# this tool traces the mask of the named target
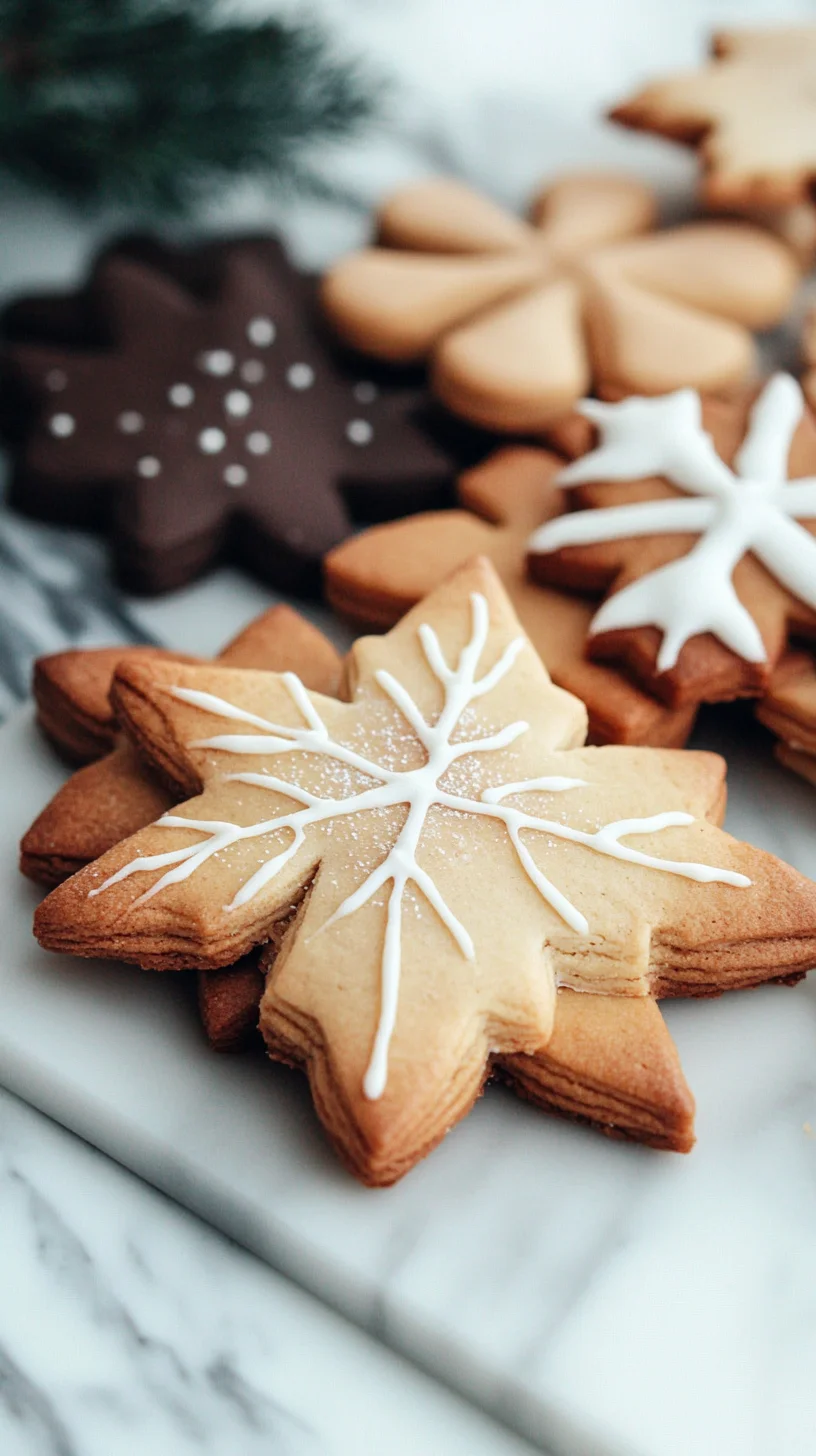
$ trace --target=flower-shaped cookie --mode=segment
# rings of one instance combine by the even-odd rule
[[[713,61],[699,69],[659,79],[613,109],[611,118],[624,124],[698,146],[704,169],[703,190],[708,203],[718,206],[784,206],[809,200],[816,173],[816,26],[721,31],[712,38]]]
[[[593,388],[655,395],[687,383],[708,390],[739,382],[750,372],[755,352],[749,330],[769,327],[785,313],[797,282],[797,267],[789,248],[749,223],[701,222],[654,232],[655,202],[649,190],[634,180],[605,175],[566,177],[536,197],[527,223],[459,183],[448,180],[431,181],[402,190],[385,203],[378,218],[380,245],[341,259],[323,281],[323,306],[339,335],[358,349],[395,362],[429,357],[436,394],[456,413],[496,430],[536,432]]]

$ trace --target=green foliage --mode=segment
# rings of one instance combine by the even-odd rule
[[[80,203],[110,201],[165,211],[182,211],[240,175],[253,175],[279,187],[313,183],[308,155],[319,141],[347,134],[372,112],[376,93],[356,64],[335,58],[323,33],[312,24],[280,19],[226,18],[216,0],[0,0],[0,167]]]

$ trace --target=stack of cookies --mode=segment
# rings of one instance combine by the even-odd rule
[[[143,648],[66,652],[36,665],[39,724],[77,770],[24,836],[22,871],[50,888],[34,927],[44,948],[195,976],[204,1033],[217,1051],[262,1042],[269,1056],[307,1072],[317,1115],[350,1172],[372,1186],[395,1182],[444,1137],[495,1075],[535,1104],[658,1148],[687,1151],[693,1143],[694,1104],[657,1002],[800,979],[816,959],[816,884],[723,831],[725,765],[716,755],[683,749],[701,705],[753,698],[784,763],[816,781],[816,666],[803,644],[816,637],[816,431],[801,385],[788,373],[759,378],[754,335],[786,317],[800,281],[802,251],[788,242],[816,167],[793,167],[781,144],[759,159],[742,140],[740,95],[768,94],[816,45],[780,32],[771,46],[726,36],[706,73],[647,91],[615,116],[704,146],[707,200],[747,215],[659,228],[654,198],[638,181],[604,174],[568,177],[540,192],[523,220],[452,180],[414,185],[384,203],[374,245],[337,263],[318,290],[268,237],[177,250],[136,238],[106,248],[79,294],[24,300],[5,315],[6,435],[15,453],[14,501],[36,515],[106,528],[121,582],[142,592],[172,589],[228,558],[288,591],[324,593],[340,615],[366,631],[345,659],[289,606],[270,609],[210,663]]]
[[[360,639],[341,666],[323,640],[287,612],[267,615],[210,665],[135,652],[120,657],[112,679],[113,736],[48,806],[23,841],[23,869],[57,884],[38,909],[34,933],[48,950],[128,961],[160,971],[197,971],[204,1026],[216,1047],[237,1045],[257,1023],[270,1056],[306,1070],[319,1117],[347,1167],[367,1184],[391,1184],[424,1156],[469,1109],[491,1072],[503,1076],[528,1099],[654,1146],[684,1151],[693,1143],[693,1102],[656,1000],[662,996],[707,996],[768,981],[799,979],[816,957],[816,886],[775,858],[732,839],[718,827],[724,808],[724,762],[712,754],[655,748],[584,748],[588,717],[581,701],[552,683],[489,561],[476,557],[405,616],[386,636]],[[51,735],[71,745],[93,698],[77,657],[40,666],[41,697]],[[45,683],[62,682],[62,713]],[[118,823],[102,817],[108,801],[118,807]]]

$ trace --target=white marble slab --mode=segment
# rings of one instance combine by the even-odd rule
[[[323,1143],[302,1077],[257,1058],[219,1058],[204,1049],[182,981],[104,965],[72,962],[38,951],[28,928],[37,893],[19,879],[10,849],[4,853],[0,883],[0,1082],[74,1129],[529,1438],[565,1456],[812,1456],[816,1434],[816,1238],[816,987],[776,988],[667,1009],[699,1107],[699,1146],[688,1159],[629,1148],[533,1111],[497,1088],[422,1166],[393,1191],[371,1193],[350,1181]],[[732,766],[731,827],[816,872],[816,796],[772,765],[763,740],[749,734],[740,711],[710,720],[706,741],[728,748]],[[10,845],[61,776],[24,712],[0,736],[4,843]]]
[[[4,1091],[0,1093],[0,1286],[0,1448],[5,1456],[232,1456],[355,1456],[370,1452],[398,1456],[533,1456],[533,1448],[457,1398],[167,1199]]]

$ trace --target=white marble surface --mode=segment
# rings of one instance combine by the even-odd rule
[[[816,1189],[816,992],[807,986],[669,1010],[698,1104],[700,1144],[690,1161],[625,1149],[540,1117],[497,1092],[401,1190],[373,1197],[349,1186],[323,1149],[298,1080],[260,1065],[229,1066],[203,1054],[185,1004],[173,990],[122,971],[63,974],[36,961],[26,930],[33,896],[17,879],[8,845],[47,792],[49,770],[14,724],[0,740],[0,781],[12,800],[4,830],[1,1079],[224,1227],[375,1331],[378,1343],[356,1332],[222,1237],[6,1095],[0,1096],[0,1450],[4,1456],[117,1456],[136,1452],[376,1452],[378,1456],[503,1456],[526,1448],[382,1349],[384,1340],[564,1456],[809,1456],[816,1450],[814,1208]],[[386,126],[326,164],[357,204],[277,204],[245,188],[209,213],[215,226],[279,225],[304,262],[317,265],[364,236],[367,206],[404,178],[451,168],[514,205],[543,177],[573,165],[613,164],[650,178],[669,200],[688,195],[695,168],[681,151],[609,128],[595,118],[604,106],[651,74],[695,61],[710,26],[814,16],[807,0],[394,0],[310,0],[357,47],[396,75]],[[128,603],[110,586],[99,544],[0,514],[0,715],[25,694],[31,655],[69,642],[154,637],[207,651],[271,599],[269,593],[226,572],[161,603]],[[0,289],[74,282],[92,245],[123,220],[81,218],[41,199],[7,189],[1,198]],[[739,790],[732,798],[732,826],[814,871],[815,801],[809,790],[771,768],[757,743],[740,748],[731,729]]]
[[[532,1456],[531,1447],[476,1412],[201,1222],[4,1091],[0,1095],[0,1450],[7,1456],[239,1456],[419,1456]]]

